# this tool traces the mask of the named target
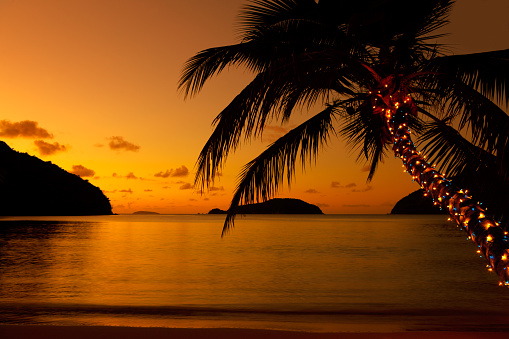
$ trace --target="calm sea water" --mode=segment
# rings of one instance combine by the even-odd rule
[[[442,216],[340,215],[252,215],[237,220],[235,230],[224,238],[219,237],[224,217],[216,215],[118,215],[87,217],[32,217],[0,219],[0,323],[17,324],[114,325],[181,327],[231,327],[266,328],[319,331],[466,330],[509,330],[509,288],[499,287],[496,276],[485,269],[485,262],[475,253],[476,247],[466,236]]]

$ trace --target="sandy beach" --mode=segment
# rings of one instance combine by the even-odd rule
[[[283,339],[287,338],[298,339],[405,339],[478,339],[501,338],[502,332],[469,332],[445,331],[441,332],[433,331],[405,332],[375,333],[319,333],[265,330],[217,328],[151,328],[129,327],[85,326],[55,326],[33,325],[0,325],[0,338],[5,339],[16,339],[20,338],[27,339],[58,339],[62,338],[85,339],[93,338],[97,339],[108,338],[141,339],[152,338],[150,339],[169,338],[175,339],[214,338],[231,339],[235,338],[252,339],[259,338],[270,339],[274,338]]]

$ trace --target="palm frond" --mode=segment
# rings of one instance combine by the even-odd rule
[[[239,16],[239,27],[241,30],[249,32],[255,27],[269,27],[275,24],[279,24],[282,22],[298,20],[309,20],[315,18],[318,5],[314,0],[251,0],[248,5],[244,6]]]
[[[439,37],[443,36],[443,34],[429,35],[432,33],[442,28],[449,23],[448,19],[453,7],[455,1],[449,0],[436,0],[434,1],[424,1],[418,2],[423,8],[416,10],[420,12],[420,14],[413,17],[415,30],[413,33],[416,38],[424,40],[434,40]],[[406,33],[410,31],[408,26],[406,26]]]
[[[261,72],[271,64],[270,53],[272,42],[269,37],[265,37],[265,39],[226,46],[212,48],[201,51],[187,61],[184,66],[181,76],[178,83],[178,89],[183,92],[185,97],[198,93],[202,88],[205,82],[212,77],[221,73],[226,67],[243,65],[253,72]]]
[[[297,127],[293,129],[273,143],[262,153],[256,158],[244,166],[241,172],[237,186],[228,211],[223,230],[223,235],[232,228],[238,205],[261,201],[264,201],[274,196],[285,179],[290,184],[295,172],[295,167],[298,159],[300,160],[304,169],[306,161],[312,162],[321,148],[325,146],[330,136],[334,131],[333,123],[336,112],[336,106],[330,106]]]
[[[200,52],[186,62],[178,83],[179,90],[183,92],[186,97],[198,93],[208,79],[222,72],[226,67],[243,65],[255,73],[259,73],[296,62],[310,61],[321,63],[327,58],[340,64],[344,63],[337,58],[350,59],[354,56],[359,60],[364,61],[370,58],[369,52],[360,45],[348,40],[344,34],[333,34],[329,37],[319,25],[306,26],[289,24],[284,26],[262,27],[250,31],[249,36],[241,43],[232,45],[207,49]],[[323,55],[321,59],[315,55]],[[327,56],[328,52],[332,56]]]
[[[463,55],[444,56],[433,59],[430,64],[431,70],[439,74],[443,74],[461,81],[477,90],[489,99],[501,104],[502,102],[509,106],[509,49],[496,51]]]
[[[358,152],[357,158],[358,162],[362,159],[369,163],[370,170],[368,175],[367,182],[371,181],[375,173],[376,168],[386,155],[387,148],[386,144],[387,136],[384,130],[385,123],[382,118],[378,115],[373,114],[370,104],[363,104],[358,107],[355,114],[348,118],[343,124],[338,134],[345,138],[350,149]]]
[[[309,106],[331,95],[352,94],[348,78],[350,72],[339,66],[348,62],[348,58],[343,59],[342,54],[313,53],[293,59],[290,63],[273,68],[261,73],[235,97],[233,101],[214,119],[215,130],[201,151],[197,163],[197,173],[195,179],[195,184],[203,188],[211,183],[218,170],[223,164],[229,153],[239,145],[242,135],[247,139],[254,135],[260,135],[263,131],[264,126],[273,119],[287,120],[296,106],[307,104]]]
[[[444,99],[442,108],[450,118],[459,116],[459,128],[464,129],[471,135],[472,141],[475,145],[480,147],[491,153],[495,153],[501,159],[508,154],[509,140],[509,117],[503,110],[490,100],[480,93],[469,86],[464,85],[460,83],[456,83],[449,87],[450,92],[443,96]]]
[[[467,140],[457,131],[447,123],[447,120],[439,120],[426,124],[425,131],[419,138],[419,143],[423,151],[430,156],[430,162],[438,164],[438,170],[448,174],[448,176],[458,176],[465,172],[466,167],[475,167],[475,170],[479,170],[482,166],[486,167],[495,165],[495,157],[482,149],[475,146]]]
[[[419,142],[424,152],[430,156],[430,161],[438,164],[438,170],[446,173],[459,187],[468,188],[479,199],[484,202],[494,216],[500,220],[508,218],[509,198],[509,167],[504,167],[501,172],[496,156],[474,145],[445,121],[436,120],[427,125],[425,133],[421,135]]]
[[[385,120],[379,115],[373,113],[372,107],[369,102],[363,102],[367,99],[361,94],[355,100],[349,101],[349,104],[354,103],[353,111],[345,120],[337,134],[346,138],[347,144],[351,151],[357,151],[357,161],[363,161],[368,163],[369,169],[367,180],[368,182],[372,180],[378,166],[383,160],[387,154],[388,148],[388,143],[390,138],[388,130],[386,128]],[[409,116],[409,126],[412,131],[420,133],[424,122],[416,117]],[[357,107],[354,106],[357,101]]]

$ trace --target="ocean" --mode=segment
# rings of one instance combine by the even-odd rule
[[[115,215],[76,217],[0,217],[0,324],[96,325],[158,327],[206,327],[258,328],[323,332],[346,331],[364,332],[429,330],[509,331],[509,289],[499,286],[496,275],[487,271],[485,260],[479,257],[475,244],[444,216],[398,215],[249,215],[238,219],[232,232],[221,239],[223,215]]]

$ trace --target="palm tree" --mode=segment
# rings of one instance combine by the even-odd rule
[[[223,234],[232,228],[238,205],[272,198],[284,182],[292,181],[297,162],[304,164],[315,159],[319,150],[335,135],[345,137],[370,165],[368,181],[372,179],[378,165],[391,148],[396,156],[401,158],[406,169],[441,209],[447,209],[457,224],[468,232],[488,261],[488,268],[498,273],[502,284],[509,285],[508,263],[509,245],[506,230],[485,211],[466,190],[461,189],[441,173],[464,179],[466,173],[495,173],[503,185],[509,186],[509,117],[498,105],[509,102],[509,50],[467,55],[448,55],[445,46],[436,44],[438,30],[447,25],[447,18],[454,4],[454,0],[422,0],[418,1],[382,0],[342,1],[338,0],[251,0],[240,14],[241,41],[234,45],[205,49],[186,62],[179,84],[186,96],[196,94],[208,79],[228,66],[244,66],[255,73],[255,77],[214,120],[215,129],[199,155],[195,185],[203,189],[210,187],[228,155],[246,138],[261,136],[266,125],[271,121],[287,122],[296,108],[321,104],[323,109],[267,147],[262,153],[243,167],[226,217]],[[413,144],[410,129],[417,135],[419,144],[438,167],[430,165]]]

